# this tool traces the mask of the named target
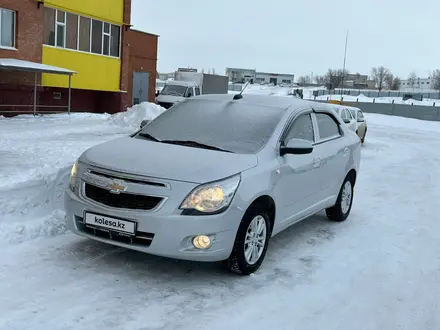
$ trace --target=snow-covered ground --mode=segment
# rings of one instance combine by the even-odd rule
[[[69,167],[82,151],[92,145],[128,134],[136,128],[139,117],[131,112],[132,122],[122,115],[115,117],[104,115],[57,115],[38,118],[24,116],[0,121],[0,329],[125,329],[135,330],[160,329],[290,329],[318,330],[440,329],[440,306],[437,299],[440,288],[440,220],[437,209],[440,192],[440,123],[366,114],[369,128],[362,154],[362,167],[358,179],[352,213],[345,223],[329,223],[321,213],[296,225],[272,239],[264,265],[254,276],[240,277],[230,274],[218,265],[177,261],[150,256],[77,237],[65,231],[62,219],[62,189],[66,185]]]
[[[402,97],[369,97],[362,94],[361,95],[355,96],[343,95],[343,100],[347,102],[390,103],[400,104],[430,106],[440,106],[440,100],[432,99],[423,99],[423,101],[411,100],[403,100]],[[248,86],[242,94],[258,94],[265,95],[288,96],[289,92],[298,88],[294,88],[254,84]],[[313,91],[316,90],[326,90],[322,87],[313,88],[315,87],[311,87],[309,88],[303,88],[303,93],[304,99],[314,100]],[[316,97],[316,100],[341,100],[341,95],[323,95]],[[229,91],[229,93],[234,94],[239,93],[239,91]]]

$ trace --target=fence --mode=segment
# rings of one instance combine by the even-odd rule
[[[228,86],[228,90],[231,91],[235,91],[240,92],[242,89],[244,85],[245,84],[229,84]]]
[[[402,97],[406,94],[417,94],[423,95],[423,99],[440,99],[440,92],[435,92],[431,91],[427,92],[418,91],[414,92],[406,91],[386,91],[368,90],[338,89],[334,89],[330,90],[316,90],[317,96],[330,95],[343,95],[356,96],[363,95],[369,97]]]
[[[440,107],[427,106],[409,105],[403,104],[381,103],[357,102],[347,102],[347,105],[353,106],[357,107],[366,113],[372,113],[388,115],[432,121],[440,121]],[[316,102],[327,103],[327,101],[320,101],[316,100]]]

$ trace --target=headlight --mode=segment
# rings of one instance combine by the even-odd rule
[[[185,199],[179,208],[181,209],[189,211],[197,211],[206,214],[215,213],[223,210],[227,208],[231,202],[234,196],[240,182],[240,175],[235,175],[235,176],[219,181],[202,185],[193,190]]]
[[[78,167],[78,160],[77,162],[76,160],[71,169],[70,178],[70,188],[73,192],[75,190],[76,182],[77,173]]]

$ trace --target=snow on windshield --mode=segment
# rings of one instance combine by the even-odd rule
[[[194,99],[182,102],[169,109],[150,123],[143,129],[143,133],[147,133],[160,140],[194,141],[237,153],[254,154],[264,147],[284,114],[284,109],[230,101],[216,101],[203,99],[199,100]]]

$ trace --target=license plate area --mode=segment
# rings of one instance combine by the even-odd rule
[[[88,212],[84,212],[84,223],[87,227],[112,233],[115,233],[126,236],[135,236],[137,225],[137,223],[133,221],[105,215],[94,213]]]

